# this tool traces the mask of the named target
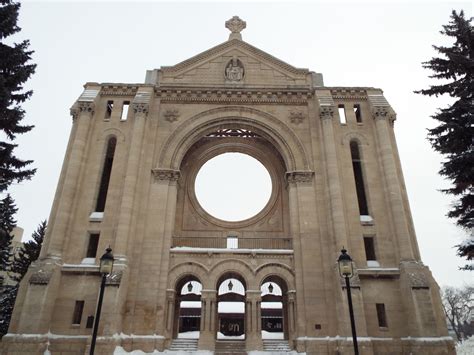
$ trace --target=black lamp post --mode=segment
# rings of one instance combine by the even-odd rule
[[[351,257],[347,254],[347,250],[343,248],[341,254],[338,259],[339,271],[340,276],[345,279],[347,294],[349,309],[353,342],[354,350],[355,355],[359,355],[356,330],[353,309],[351,293],[350,283],[349,279],[353,277],[353,265]]]
[[[111,274],[113,267],[114,262],[114,258],[112,252],[112,248],[108,247],[105,254],[104,253],[100,259],[100,266],[99,271],[102,277],[99,296],[94,324],[93,332],[90,350],[90,355],[94,354],[97,335],[99,324],[104,293],[106,280],[107,275]]]

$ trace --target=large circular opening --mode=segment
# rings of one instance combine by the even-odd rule
[[[272,184],[270,175],[267,169],[256,159],[246,154],[238,153],[224,153],[213,158],[208,161],[202,166],[197,175],[195,181],[195,191],[197,199],[204,210],[211,215],[219,219],[232,222],[241,221],[252,217],[259,213],[266,205],[271,197],[272,189]]]

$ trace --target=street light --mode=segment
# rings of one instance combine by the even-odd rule
[[[351,257],[347,254],[347,250],[343,248],[341,254],[338,259],[339,272],[340,276],[345,279],[347,294],[349,309],[353,342],[354,350],[354,354],[357,355],[359,354],[357,340],[356,330],[353,309],[351,293],[350,283],[349,279],[353,277],[354,274],[353,269],[353,263]]]
[[[106,249],[106,253],[101,256],[100,260],[100,264],[99,271],[102,277],[99,296],[94,324],[93,333],[90,350],[90,355],[94,354],[97,335],[102,305],[107,275],[111,274],[113,269],[114,259],[110,246]]]

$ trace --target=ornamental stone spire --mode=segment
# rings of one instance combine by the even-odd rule
[[[229,36],[229,40],[237,39],[242,40],[241,31],[246,28],[246,22],[241,19],[237,16],[233,16],[232,18],[225,22],[225,27],[231,31],[231,33]]]

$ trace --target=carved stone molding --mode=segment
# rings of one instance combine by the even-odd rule
[[[372,113],[375,120],[383,119],[387,119],[391,122],[392,122],[396,119],[396,115],[391,111],[389,107],[385,106],[376,106],[372,108]]]
[[[134,85],[104,85],[106,86],[102,86],[100,93],[101,96],[135,96],[136,93],[138,89],[138,86]]]
[[[70,108],[70,115],[72,116],[72,120],[75,121],[77,118],[79,114],[79,110],[78,107],[75,106]]]
[[[30,276],[29,283],[32,284],[40,285],[44,285],[48,284],[51,278],[53,273],[52,270],[45,270],[39,269],[39,270],[35,272]]]
[[[320,109],[320,118],[323,120],[328,119],[332,119],[334,114],[335,109],[334,106],[322,106]]]
[[[182,90],[173,88],[168,89],[162,88],[157,88],[154,93],[160,98],[162,102],[171,103],[216,103],[263,104],[301,105],[307,105],[308,99],[312,97],[312,92],[308,90],[271,90],[267,91],[230,89],[215,89],[211,90],[193,89]]]
[[[286,172],[286,178],[288,183],[304,183],[311,182],[315,173],[312,171],[289,171],[291,172]]]
[[[165,180],[172,181],[176,181],[178,180],[180,176],[180,172],[179,170],[167,169],[154,169],[153,168],[152,173],[156,181],[167,181]]]
[[[107,276],[106,281],[106,285],[115,286],[120,286],[123,274],[123,270],[122,270],[113,271],[113,272]]]
[[[408,272],[408,278],[411,288],[416,289],[429,289],[429,283],[424,273],[420,272]]]
[[[355,272],[352,278],[349,279],[349,283],[351,288],[360,288],[361,286],[359,275]],[[345,288],[346,286],[345,279],[340,277],[339,276],[341,288]]]
[[[179,116],[180,116],[179,111],[178,109],[169,109],[165,111],[163,117],[164,115],[165,120],[172,122],[177,121]]]
[[[334,99],[358,100],[367,100],[367,92],[365,88],[335,88],[331,89],[331,94]]]
[[[93,102],[82,102],[80,100],[77,104],[77,108],[79,111],[79,113],[85,113],[91,115],[94,113],[95,106]]]
[[[292,124],[299,125],[305,119],[305,115],[300,111],[291,111],[289,115],[290,120]]]
[[[132,106],[133,110],[135,114],[142,114],[146,116],[148,114],[149,110],[149,104],[145,103],[133,103]]]

